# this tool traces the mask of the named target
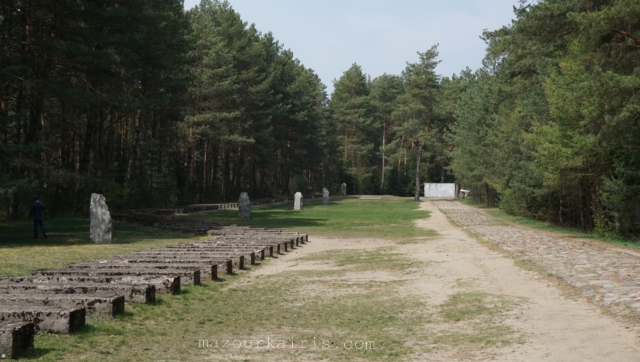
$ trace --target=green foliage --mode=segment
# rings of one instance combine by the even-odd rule
[[[355,181],[356,188],[353,193],[360,194],[374,193],[371,180],[377,168],[377,159],[375,150],[379,147],[380,138],[376,136],[379,125],[375,120],[376,112],[375,104],[370,96],[371,88],[370,80],[358,64],[353,64],[350,69],[346,71],[340,79],[334,82],[334,91],[331,97],[330,105],[339,146],[338,150],[341,156],[342,166],[348,175]]]
[[[451,132],[456,146],[452,153],[452,169],[463,186],[472,189],[474,198],[491,199],[492,192],[499,195],[502,208],[509,212],[586,230],[594,229],[601,234],[619,234],[636,235],[640,232],[638,198],[638,162],[640,129],[636,120],[640,113],[637,90],[640,85],[640,52],[636,35],[640,29],[640,5],[633,2],[618,0],[596,2],[580,0],[564,1],[547,0],[520,6],[516,11],[517,20],[511,25],[483,35],[489,46],[485,66],[469,79],[469,85],[457,108],[458,125]]]
[[[252,220],[238,220],[237,211],[228,210],[185,216],[190,219],[251,226],[289,230],[321,236],[352,237],[372,237],[393,240],[411,240],[422,237],[435,236],[434,232],[430,230],[420,230],[412,227],[414,220],[428,216],[428,212],[418,211],[419,205],[406,198],[384,196],[381,202],[375,201],[362,201],[350,198],[333,201],[328,205],[322,204],[322,199],[305,200],[303,212],[293,212],[293,204],[266,206],[252,210]]]
[[[186,12],[180,0],[106,1],[62,1],[46,0],[35,2],[13,0],[0,4],[0,39],[0,76],[0,209],[5,216],[14,219],[23,218],[32,195],[39,194],[47,201],[49,214],[64,214],[87,211],[88,195],[93,192],[104,193],[111,208],[162,207],[194,202],[211,202],[235,199],[241,190],[249,190],[253,198],[290,192],[289,180],[298,173],[313,181],[311,186],[315,191],[334,182],[322,168],[331,168],[330,160],[323,165],[326,128],[326,89],[313,71],[305,67],[269,33],[263,35],[252,25],[248,26],[226,1],[202,1],[198,7]]]

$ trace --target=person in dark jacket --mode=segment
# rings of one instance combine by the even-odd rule
[[[43,224],[44,216],[45,205],[40,201],[39,197],[35,197],[35,202],[31,205],[29,214],[29,218],[33,220],[34,224],[34,239],[38,239],[38,225],[44,237],[47,238]]]

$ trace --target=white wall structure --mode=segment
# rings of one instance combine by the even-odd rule
[[[452,183],[451,184],[435,183],[425,183],[424,188],[424,197],[429,198],[456,198],[457,194],[457,189],[456,184]]]

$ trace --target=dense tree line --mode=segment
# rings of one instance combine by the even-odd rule
[[[198,202],[210,202],[236,199],[240,191],[248,191],[255,197],[290,193],[290,188],[317,188],[330,183],[331,165],[323,165],[326,104],[325,88],[313,71],[305,67],[269,33],[265,34],[246,24],[227,2],[205,0],[197,7],[185,13],[181,0],[153,0],[135,1],[113,0],[7,0],[0,3],[0,208],[10,218],[23,218],[34,195],[41,195],[53,214],[86,211],[90,192],[103,192],[113,208],[157,207]]]
[[[355,64],[336,82],[330,105],[343,171],[358,193],[386,193],[418,196],[420,182],[455,181],[471,191],[469,196],[490,206],[498,205],[509,213],[552,222],[564,226],[610,234],[639,235],[640,226],[640,2],[625,0],[545,0],[532,2],[522,1],[512,25],[482,34],[489,48],[482,68],[476,71],[466,70],[450,78],[437,75],[437,47],[420,54],[418,62],[408,64],[400,76],[384,75],[372,80]]]
[[[419,196],[422,182],[456,182],[471,191],[470,197],[513,213],[604,234],[640,234],[640,102],[640,3],[626,0],[563,0],[521,1],[511,25],[482,34],[489,48],[481,69],[444,77],[437,73],[438,46],[423,51],[397,75],[385,74],[372,80],[356,63],[335,81],[330,100],[320,79],[268,33],[264,34],[248,24],[224,1],[203,0],[200,6],[185,12],[180,0],[80,0],[4,0],[0,6],[0,206],[9,218],[24,217],[26,203],[36,194],[45,197],[54,213],[85,211],[89,192],[103,192],[115,208],[137,208],[235,200],[241,191],[249,191],[253,198],[330,189],[335,193],[345,181],[350,193]]]
[[[401,75],[383,75],[371,80],[356,63],[334,82],[335,88],[329,104],[331,113],[330,122],[335,125],[335,139],[340,155],[334,162],[341,167],[342,179],[349,179],[353,194],[384,193],[403,196],[410,195],[418,200],[422,182],[429,180],[433,182],[450,182],[454,180],[453,176],[448,170],[448,150],[452,146],[447,138],[453,123],[453,107],[456,97],[460,97],[461,82],[459,77],[442,77],[435,71],[439,62],[437,45],[424,52],[418,52],[418,62],[408,63]]]
[[[615,0],[598,1],[586,0],[548,0],[522,4],[516,11],[517,18],[512,25],[483,35],[489,45],[485,67],[468,76],[467,88],[456,111],[458,126],[454,128],[452,139],[456,146],[452,153],[452,169],[460,182],[473,189],[475,197],[491,204],[497,204],[510,213],[532,217],[566,226],[596,231],[602,234],[610,233],[636,235],[640,234],[640,97],[640,5],[637,1]]]

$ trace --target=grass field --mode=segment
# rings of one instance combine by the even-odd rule
[[[89,219],[83,218],[59,218],[61,219],[45,220],[45,228],[50,238],[45,239],[40,235],[40,239],[33,239],[33,222],[22,222],[0,223],[0,276],[11,275],[27,275],[33,270],[43,268],[57,268],[69,263],[81,262],[110,257],[114,255],[121,254],[190,241],[197,239],[192,235],[172,232],[136,225],[114,221],[115,238],[112,244],[106,245],[98,245],[90,243],[89,234]]]
[[[227,278],[225,282],[206,282],[202,285],[186,288],[178,296],[160,296],[156,305],[128,305],[125,314],[114,319],[89,318],[85,331],[70,336],[41,334],[36,337],[35,346],[23,359],[49,361],[126,361],[159,360],[190,361],[221,355],[223,360],[234,359],[234,349],[198,348],[199,340],[219,341],[258,337],[287,339],[287,343],[307,340],[308,346],[314,341],[317,348],[304,350],[273,350],[241,360],[281,359],[296,360],[394,360],[413,353],[411,348],[402,348],[406,339],[431,338],[423,326],[432,318],[437,318],[440,312],[429,310],[424,301],[411,297],[396,298],[403,281],[350,281],[341,279],[348,273],[365,273],[387,271],[402,276],[416,266],[415,262],[386,248],[364,251],[342,250],[310,254],[304,259],[308,262],[334,264],[333,270],[287,271],[263,277],[253,275],[251,267]],[[407,199],[386,197],[381,204],[376,201],[359,204],[358,200],[346,199],[322,205],[320,201],[307,202],[303,212],[294,212],[290,204],[254,208],[252,220],[239,222],[236,210],[192,215],[188,218],[299,231],[313,235],[389,239],[402,243],[411,240],[423,241],[434,236],[434,232],[413,228],[413,220],[429,217],[427,212],[417,210],[419,205]],[[92,245],[88,239],[88,219],[60,219],[45,222],[50,239],[31,239],[32,223],[25,222],[2,225],[0,246],[0,275],[28,274],[33,269],[58,267],[66,263],[84,261],[169,244],[194,240],[193,236],[115,222],[116,238],[112,245]],[[377,341],[377,348],[359,349],[333,348],[351,338],[355,342]],[[278,263],[278,258],[273,258],[266,263]],[[321,348],[328,342],[332,348]]]
[[[203,220],[216,222],[296,231],[320,236],[363,237],[378,238],[392,240],[408,240],[413,238],[435,236],[434,232],[413,228],[412,220],[428,217],[428,212],[417,210],[417,204],[412,199],[389,196],[384,196],[381,202],[372,200],[364,201],[354,198],[347,198],[333,201],[328,205],[322,204],[322,199],[305,200],[303,211],[293,212],[293,203],[253,208],[252,220],[238,220],[238,210],[225,210],[202,213],[185,216],[190,219]]]

